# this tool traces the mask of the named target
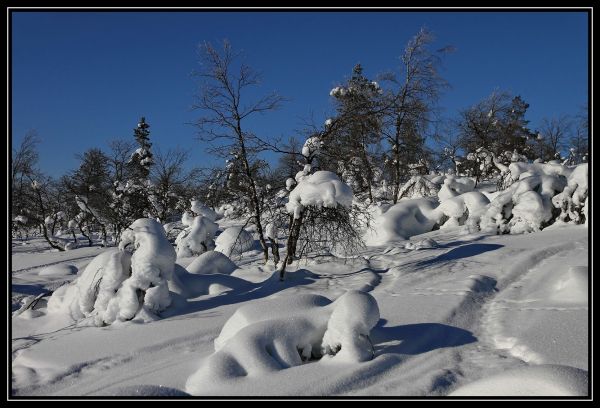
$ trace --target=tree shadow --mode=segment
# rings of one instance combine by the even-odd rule
[[[381,319],[376,327],[372,330],[371,335],[372,340],[375,346],[376,355],[389,354],[389,353],[415,355],[441,348],[454,347],[475,342],[478,339],[470,332],[460,328],[438,323],[423,323],[389,327],[384,327],[385,319]]]
[[[447,252],[436,257],[415,263],[415,267],[425,267],[437,263],[448,262],[471,257],[479,255],[483,253],[499,249],[503,247],[503,245],[495,244],[467,244],[469,245],[464,245],[454,248]]]

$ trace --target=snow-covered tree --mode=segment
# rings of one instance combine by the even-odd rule
[[[200,117],[196,122],[201,140],[209,143],[219,141],[219,146],[213,151],[218,155],[229,158],[227,183],[235,193],[236,200],[242,203],[248,214],[250,223],[254,225],[264,254],[264,262],[268,261],[268,250],[261,218],[264,211],[261,195],[261,178],[265,163],[257,157],[258,153],[268,148],[269,144],[265,139],[250,131],[247,126],[248,118],[277,109],[284,99],[275,93],[268,94],[253,101],[246,101],[247,94],[260,83],[260,75],[239,59],[240,55],[234,51],[229,43],[225,41],[221,52],[207,43],[200,46],[202,68],[196,75],[201,81],[196,103],[194,107],[202,112]]]

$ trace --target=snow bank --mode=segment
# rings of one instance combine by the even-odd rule
[[[327,171],[318,171],[313,174],[302,178],[291,192],[289,197],[289,201],[286,206],[288,213],[293,214],[295,218],[299,218],[304,208],[309,206],[335,208],[338,204],[347,207],[352,207],[353,195],[351,188],[340,180],[335,173]]]
[[[228,256],[239,255],[246,251],[250,250],[254,244],[254,240],[251,234],[240,226],[236,227],[230,227],[223,231],[217,238],[215,242],[216,246],[214,250],[222,253]]]
[[[194,218],[189,227],[179,233],[175,241],[177,248],[177,257],[188,257],[198,255],[214,248],[214,243],[213,238],[218,228],[217,224],[207,217],[201,215]],[[186,218],[184,223],[189,223],[189,219]]]
[[[405,240],[412,236],[431,231],[437,221],[437,214],[433,212],[436,206],[436,200],[431,198],[420,198],[403,200],[397,204],[392,206],[386,211],[374,217],[372,228],[365,232],[365,242],[370,245],[382,245],[390,241]]]
[[[73,265],[67,264],[59,264],[55,265],[51,265],[44,268],[39,271],[38,276],[68,276],[72,275],[77,274],[78,268]]]
[[[588,396],[588,372],[582,369],[561,365],[540,365],[538,366],[531,366],[509,370],[502,373],[467,384],[453,391],[449,396]]]
[[[227,394],[227,389],[247,377],[262,376],[302,364],[303,360],[320,357],[324,354],[333,354],[332,361],[357,362],[373,358],[372,344],[368,338],[370,331],[379,319],[379,310],[375,299],[368,294],[356,291],[349,291],[332,303],[327,298],[316,295],[289,295],[266,299],[243,306],[227,321],[215,343],[215,353],[203,360],[199,369],[187,379],[185,390],[193,395]]]
[[[208,251],[197,257],[192,263],[187,266],[186,270],[192,274],[212,274],[217,273],[230,275],[238,266],[230,260],[227,256],[220,252],[216,251]]]

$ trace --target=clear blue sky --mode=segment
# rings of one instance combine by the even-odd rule
[[[227,37],[235,48],[245,51],[248,64],[264,73],[264,92],[275,90],[291,100],[280,110],[269,114],[252,123],[256,131],[273,136],[296,136],[312,110],[318,124],[326,119],[332,108],[328,91],[349,76],[354,65],[359,61],[372,79],[380,72],[397,68],[404,45],[424,25],[437,34],[436,46],[454,45],[456,52],[446,57],[442,74],[452,87],[439,102],[448,116],[479,101],[497,88],[521,95],[530,105],[527,118],[534,129],[544,116],[577,113],[588,97],[588,24],[585,12],[279,12],[17,12],[12,13],[12,143],[19,143],[27,130],[36,129],[43,141],[40,147],[40,167],[50,175],[57,176],[79,165],[75,155],[91,147],[107,148],[107,140],[133,137],[133,129],[142,114],[150,125],[152,143],[162,149],[178,146],[191,151],[192,162],[203,167],[216,162],[204,152],[204,146],[195,139],[195,127],[188,125],[199,113],[190,110],[196,85],[190,75],[197,66],[197,45],[204,41],[218,42]]]

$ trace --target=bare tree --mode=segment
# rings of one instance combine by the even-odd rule
[[[392,83],[395,88],[389,96],[389,112],[384,134],[392,150],[389,162],[392,168],[391,180],[393,187],[393,203],[397,202],[400,188],[408,176],[408,165],[423,160],[425,142],[424,131],[429,121],[429,115],[442,90],[447,86],[447,82],[440,76],[439,71],[441,61],[440,54],[452,51],[450,46],[433,52],[428,48],[434,40],[433,33],[423,28],[409,41],[401,57],[402,62],[400,75],[392,73],[383,75],[382,78]]]
[[[539,157],[545,161],[560,158],[562,152],[567,146],[569,137],[573,126],[572,119],[565,115],[562,115],[558,117],[548,118],[544,118],[540,127],[540,133],[541,137],[539,140],[543,156]]]
[[[246,102],[245,96],[254,87],[260,84],[260,75],[246,64],[240,61],[240,54],[233,51],[229,42],[224,41],[222,51],[216,50],[209,42],[200,46],[201,70],[195,74],[201,81],[197,100],[193,107],[201,111],[201,116],[196,122],[201,140],[210,143],[219,143],[211,151],[222,156],[233,156],[239,166],[239,182],[236,186],[241,187],[240,199],[248,201],[251,223],[255,225],[263,251],[265,263],[268,259],[268,248],[264,235],[261,217],[263,211],[258,183],[260,167],[256,155],[269,148],[266,140],[248,130],[246,126],[247,120],[257,114],[263,114],[276,109],[282,104],[283,98],[275,93],[268,94],[250,102]]]

